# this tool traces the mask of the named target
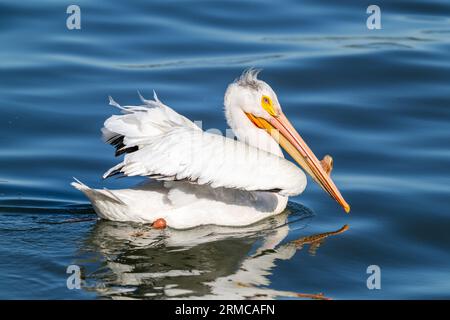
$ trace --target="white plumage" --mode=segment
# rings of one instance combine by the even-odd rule
[[[192,184],[188,182],[151,182],[128,189],[111,190],[101,189],[92,189],[78,181],[71,184],[81,191],[90,199],[95,210],[100,218],[115,221],[131,221],[143,223],[150,223],[161,218],[166,220],[168,226],[177,229],[186,229],[202,225],[245,226],[282,212],[285,208],[287,203],[287,197],[269,192],[250,192],[236,189],[216,188]]]
[[[285,209],[289,195],[301,193],[306,185],[306,178],[303,172],[290,162],[278,156],[239,141],[202,131],[198,126],[159,101],[155,94],[155,100],[142,99],[144,106],[121,106],[110,97],[110,104],[121,109],[124,115],[114,115],[107,119],[102,130],[105,142],[109,142],[123,136],[123,140],[118,152],[135,147],[140,149],[125,155],[124,160],[106,172],[104,178],[118,173],[128,176],[149,176],[161,182],[149,182],[130,189],[111,190],[92,189],[77,180],[71,184],[88,197],[100,218],[117,221],[129,221],[150,223],[160,218],[165,219],[170,228],[185,229],[208,224],[227,226],[239,226],[248,225],[279,213]]]
[[[159,101],[155,93],[153,101],[142,98],[143,106],[121,106],[110,97],[110,104],[120,109],[123,114],[110,116],[105,122],[102,130],[105,141],[116,147],[116,156],[125,154],[124,159],[105,173],[104,178],[119,174],[126,176],[147,176],[154,181],[130,189],[114,190],[92,189],[77,180],[71,184],[84,193],[90,200],[99,217],[111,220],[151,223],[158,219],[164,219],[170,227],[182,229],[209,224],[228,226],[245,226],[279,213],[285,209],[288,197],[303,192],[307,181],[304,173],[292,163],[284,159],[279,143],[339,202],[346,204],[329,177],[331,156],[324,169],[283,115],[276,95],[268,84],[258,79],[256,70],[248,70],[227,88],[224,101],[226,119],[238,140],[202,131],[198,126]],[[278,141],[273,134],[273,128],[280,129],[285,138]]]
[[[145,105],[137,107],[122,107],[111,99],[111,104],[120,107],[126,115],[113,116],[106,120],[104,127],[104,136],[107,140],[119,135],[124,136],[122,149],[139,146],[139,150],[125,155],[124,161],[109,170],[104,174],[104,178],[119,172],[127,176],[151,176],[158,180],[187,180],[202,185],[209,185],[213,188],[223,187],[240,189],[250,191],[270,191],[277,190],[282,195],[293,195],[301,193],[305,186],[305,180],[303,172],[292,163],[285,159],[236,140],[203,131],[195,124],[163,104],[155,97],[154,101],[142,99]]]

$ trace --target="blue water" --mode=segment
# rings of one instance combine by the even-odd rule
[[[450,2],[443,0],[377,1],[382,13],[382,30],[366,29],[366,7],[373,3],[357,1],[140,1],[75,1],[81,7],[81,30],[66,29],[67,4],[56,1],[3,1],[0,6],[0,299],[60,299],[214,297],[319,298],[315,294],[334,299],[450,298],[450,148]],[[250,228],[229,230],[207,227],[184,231],[156,231],[140,225],[98,221],[85,197],[69,185],[73,176],[92,186],[115,188],[129,186],[135,182],[128,179],[101,180],[101,173],[116,163],[112,148],[101,142],[99,129],[113,110],[107,103],[108,94],[124,105],[138,103],[137,89],[149,97],[154,88],[164,102],[193,120],[203,120],[204,128],[226,128],[222,110],[224,88],[247,67],[264,68],[260,77],[273,86],[287,115],[317,155],[331,154],[335,161],[333,177],[353,209],[348,216],[312,181],[302,195],[293,197],[285,214]],[[81,266],[83,280],[81,289],[68,290],[66,269],[70,265]],[[369,290],[366,285],[368,265],[378,265],[381,270],[381,290]],[[261,250],[269,241],[281,241],[275,250]],[[345,225],[349,227],[334,235],[303,238],[337,230]]]

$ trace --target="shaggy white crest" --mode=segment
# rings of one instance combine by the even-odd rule
[[[246,87],[250,87],[256,90],[260,89],[260,82],[257,77],[258,75],[261,71],[261,69],[258,69],[250,68],[246,70],[245,70],[239,78],[235,81],[238,85]]]

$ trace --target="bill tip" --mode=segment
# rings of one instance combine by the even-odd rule
[[[349,213],[351,208],[350,209],[350,205],[346,204],[345,203],[344,208],[345,212],[348,213]]]

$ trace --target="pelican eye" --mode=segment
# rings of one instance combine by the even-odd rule
[[[263,109],[268,112],[271,116],[277,117],[278,115],[278,114],[273,105],[271,98],[267,96],[263,95],[261,99],[261,104]]]

